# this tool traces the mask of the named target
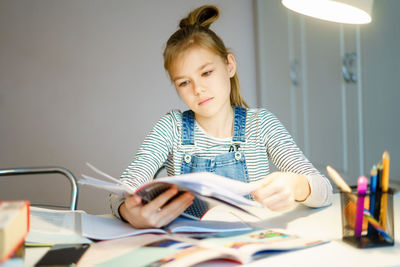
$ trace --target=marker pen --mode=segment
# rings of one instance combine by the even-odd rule
[[[361,175],[358,179],[357,184],[357,194],[358,194],[356,211],[355,232],[355,237],[360,239],[362,231],[363,216],[364,204],[364,200],[368,185],[368,181],[366,177]]]

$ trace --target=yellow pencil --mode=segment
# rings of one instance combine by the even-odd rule
[[[382,156],[382,163],[383,167],[382,174],[382,196],[381,200],[380,219],[380,223],[383,229],[387,228],[386,227],[387,204],[388,199],[389,179],[390,158],[388,151],[385,151]]]
[[[383,171],[382,172],[382,190],[383,192],[387,192],[389,188],[389,177],[390,161],[390,157],[388,151],[385,151],[382,156]]]

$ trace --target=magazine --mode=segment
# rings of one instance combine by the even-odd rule
[[[105,173],[88,163],[87,164],[90,168],[102,176],[103,180],[98,179],[84,174],[82,174],[83,179],[79,180],[78,183],[84,185],[88,185],[103,189],[113,193],[125,196],[136,194],[141,197],[145,202],[149,202],[173,185],[176,185],[180,193],[185,192],[191,192],[195,197],[192,204],[182,215],[194,219],[200,219],[205,213],[209,209],[217,205],[223,204],[246,213],[257,216],[250,211],[241,206],[263,207],[260,203],[244,197],[259,187],[254,183],[246,183],[236,180],[224,177],[213,173],[207,172],[192,173],[175,176],[164,177],[155,179],[135,190],[123,183],[119,180]]]
[[[275,230],[263,229],[240,235],[230,237],[218,238],[210,238],[201,240],[175,235],[164,236],[156,240],[152,239],[150,243],[135,248],[130,251],[95,266],[120,266],[121,264],[134,261],[138,266],[156,267],[161,266],[165,267],[172,266],[191,266],[197,264],[206,262],[212,264],[213,261],[226,261],[244,264],[279,253],[308,248],[327,243],[327,240],[322,240],[305,238]]]

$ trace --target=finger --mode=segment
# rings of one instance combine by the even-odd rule
[[[129,209],[139,206],[142,202],[142,201],[141,197],[140,197],[136,195],[132,195],[132,196],[126,198],[125,200],[125,204],[128,209]]]
[[[280,176],[280,172],[273,172],[262,179],[256,182],[257,186],[258,184],[258,189],[252,192],[251,194],[256,198],[261,196],[264,194],[270,195],[275,193],[278,189],[275,187],[271,187],[275,184],[279,184],[281,181]]]
[[[181,212],[175,210],[166,212],[163,213],[161,208],[174,196],[178,193],[178,189],[175,185],[158,196],[150,202],[142,207],[140,210],[139,215],[146,223],[150,227],[161,227],[165,225],[171,221],[178,216]],[[171,203],[175,201],[174,199]],[[180,195],[177,199],[179,199]]]
[[[294,198],[290,192],[286,191],[285,191],[275,194],[270,197],[263,200],[262,203],[265,206],[274,211],[281,211],[289,208],[293,206],[294,202]]]
[[[174,200],[166,206],[164,208],[153,211],[148,210],[143,212],[147,213],[146,218],[147,223],[150,227],[154,227],[158,228],[164,226],[168,224],[180,215],[185,209],[191,205],[193,200],[193,196],[189,193],[185,193]]]
[[[146,205],[144,206],[145,208],[150,210],[151,211],[155,211],[162,207],[174,196],[178,193],[178,190],[176,186],[172,186],[172,187],[156,197],[156,198],[151,201]]]
[[[294,198],[293,197],[290,193],[286,192],[280,192],[282,193],[272,195],[272,196],[265,200],[270,206],[278,206],[283,204],[284,203],[289,203],[294,202]]]
[[[263,187],[254,192],[254,196],[257,201],[268,207],[271,205],[282,201],[289,200],[293,197],[290,190],[289,189],[285,184],[283,184],[281,180],[276,180],[275,182],[270,184],[269,186]]]
[[[170,222],[180,215],[191,205],[192,205],[194,197],[191,193],[187,192],[186,192],[161,209],[161,211],[157,214],[161,217],[160,222],[164,224],[164,225]]]
[[[252,194],[255,199],[259,201],[263,201],[262,200],[270,197],[282,190],[280,184],[275,182],[272,182],[267,185],[261,187],[255,191],[252,192]]]
[[[160,214],[162,215],[173,214],[177,214],[179,215],[190,206],[193,202],[194,197],[191,193],[187,192],[174,199],[171,203],[162,208]]]
[[[259,188],[266,186],[267,186],[274,181],[275,177],[271,174],[257,181],[253,182],[252,183],[252,184],[256,184]]]

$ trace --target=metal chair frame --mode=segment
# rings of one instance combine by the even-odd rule
[[[69,206],[57,205],[47,204],[31,203],[31,205],[36,206],[41,206],[59,208],[67,208],[71,210],[76,210],[77,206],[78,192],[77,181],[74,175],[67,169],[62,167],[54,166],[47,167],[28,167],[18,168],[0,169],[0,176],[28,175],[35,174],[49,174],[56,173],[64,175],[71,183],[71,200]]]

